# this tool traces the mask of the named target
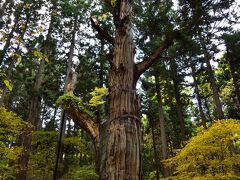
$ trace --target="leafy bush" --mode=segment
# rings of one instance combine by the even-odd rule
[[[8,111],[3,107],[0,107],[0,179],[5,179],[14,178],[14,174],[16,173],[17,167],[17,161],[18,157],[22,152],[22,147],[18,145],[17,144],[17,137],[21,135],[28,127],[30,127],[28,123],[25,122],[19,117],[13,113]]]
[[[28,165],[28,178],[30,179],[39,180],[43,179],[48,180],[52,179],[54,168],[55,167],[56,153],[57,137],[58,135],[56,131],[36,131],[32,133],[33,137],[32,138],[32,142],[31,153]]]
[[[175,168],[174,175],[171,179],[189,179],[198,180],[203,179],[208,180],[215,180],[239,179],[240,171],[240,121],[229,119],[231,120],[221,120],[212,125],[209,129],[199,132],[197,136],[193,137],[189,142],[175,157],[168,159],[165,163]]]
[[[61,178],[61,180],[98,180],[99,178],[95,171],[95,168],[92,166],[84,166],[80,167],[78,166],[74,168],[72,167],[68,173]]]

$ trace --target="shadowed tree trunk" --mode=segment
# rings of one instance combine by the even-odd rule
[[[154,161],[156,172],[156,180],[159,180],[160,178],[160,155],[158,153],[157,143],[156,140],[160,141],[159,140],[159,138],[157,138],[155,134],[158,129],[156,127],[157,123],[155,122],[151,116],[152,115],[148,115],[149,122],[151,127],[152,139],[153,145]]]
[[[174,138],[172,138],[172,150],[175,149],[180,149],[181,147],[181,137],[179,136],[180,132],[178,127],[176,126],[180,123],[179,122],[177,119],[178,116],[177,113],[170,113],[170,119],[172,119],[172,124],[173,134]],[[168,101],[171,108],[171,112],[175,112],[174,109],[175,107],[173,103],[173,95],[174,97],[172,90],[171,83],[170,85],[171,81],[171,78],[172,80],[170,73],[169,69],[168,71],[167,69],[168,73],[168,77],[166,81],[166,86],[168,97]],[[172,153],[173,155],[173,151],[171,151]]]
[[[32,138],[32,131],[38,129],[39,124],[39,120],[40,100],[39,91],[42,85],[42,80],[44,73],[45,60],[43,57],[40,61],[40,64],[38,68],[34,85],[33,90],[33,94],[30,101],[29,111],[28,118],[28,122],[30,122],[33,126],[34,127],[28,129],[26,133],[21,135],[21,140],[23,148],[23,152],[21,156],[19,158],[19,163],[20,169],[16,177],[17,180],[24,180],[27,178],[27,174],[28,164],[31,146]],[[47,36],[46,35],[46,40],[43,42],[42,47],[42,53],[46,56],[48,55],[48,51],[49,47],[48,47],[51,37],[51,35],[53,27],[53,15],[51,18]]]
[[[12,72],[13,70],[18,57],[9,57],[8,60],[10,61],[9,65],[7,69],[6,77],[8,81],[10,81],[12,77]],[[20,41],[21,43],[23,41],[24,37],[25,34],[28,26],[30,15],[30,13],[28,13],[27,12],[26,17],[27,15],[26,20],[24,24],[25,28],[22,31],[19,36],[20,36]],[[4,87],[2,93],[0,100],[0,106],[5,104],[4,103],[4,102],[7,95],[8,89],[7,87]],[[20,52],[20,42],[18,46],[16,49],[16,52],[19,53],[18,55],[22,54]]]
[[[213,100],[215,107],[216,114],[215,118],[218,119],[224,119],[224,113],[222,109],[222,104],[220,98],[218,87],[216,83],[216,80],[214,76],[214,72],[213,70],[210,62],[211,56],[209,53],[206,45],[203,38],[202,37],[201,33],[199,32],[198,36],[199,36],[200,41],[204,56],[204,60],[207,66],[206,68],[207,70],[208,75],[212,90],[213,96]]]
[[[213,123],[213,121],[211,115],[210,109],[208,103],[208,97],[203,97],[204,103],[204,105],[206,109],[206,114],[211,123]]]
[[[239,74],[237,70],[238,66],[237,65],[237,59],[235,58],[230,58],[232,59],[228,59],[228,63],[229,61],[231,75],[233,79],[235,93],[238,101],[238,106],[240,106],[240,81]]]
[[[204,56],[206,59],[207,69],[210,81],[211,87],[212,87],[213,99],[215,107],[216,113],[216,117],[214,118],[219,119],[224,119],[224,114],[222,108],[222,104],[220,98],[219,92],[216,82],[214,75],[214,73],[211,66],[209,58],[206,58],[210,55],[205,54]]]
[[[171,73],[173,82],[174,94],[176,101],[176,105],[178,118],[180,129],[181,142],[182,140],[183,142],[186,138],[186,132],[184,119],[183,110],[183,105],[181,101],[181,97],[179,85],[179,80],[177,72],[177,65],[175,61],[171,60],[170,63]]]
[[[10,32],[7,37],[5,44],[3,47],[3,50],[0,50],[0,65],[2,65],[4,60],[5,55],[6,56],[8,48],[10,47],[11,43],[11,39],[12,39],[17,26],[20,18],[20,16],[22,12],[23,7],[25,6],[26,2],[22,3],[21,3],[20,7],[19,5],[18,7],[14,13],[13,27],[12,28]]]
[[[0,8],[0,19],[1,19],[8,4],[12,3],[12,0],[5,0],[5,1]]]
[[[162,150],[162,154],[163,160],[166,160],[168,157],[168,147],[166,135],[165,122],[165,120],[163,110],[162,98],[161,91],[159,76],[155,75],[155,82],[157,95],[158,105],[158,109],[159,121],[161,134]],[[170,176],[170,171],[169,167],[167,167],[163,165],[163,173],[164,177],[166,177]]]
[[[202,104],[202,100],[200,96],[200,93],[198,85],[198,81],[196,75],[196,70],[195,66],[192,61],[191,59],[190,61],[190,65],[192,73],[193,81],[194,88],[194,92],[195,92],[198,104],[199,111],[201,119],[201,121],[203,128],[207,129],[206,122],[206,118],[204,113]]]

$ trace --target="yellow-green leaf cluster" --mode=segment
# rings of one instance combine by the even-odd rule
[[[37,58],[41,60],[45,60],[47,63],[49,61],[48,57],[44,54],[41,52],[37,50],[34,50],[33,53],[33,55]]]
[[[174,157],[169,159],[165,163],[175,168],[175,174],[174,178],[179,179],[207,179],[211,180],[218,179],[240,179],[239,177],[240,159],[240,122],[237,120],[231,120],[221,120],[212,125],[208,130],[204,130],[198,133],[198,135],[192,138],[186,146]]]
[[[104,101],[104,97],[107,93],[107,88],[101,88],[95,87],[95,89],[90,93],[92,96],[92,97],[89,102],[89,105],[93,107],[97,107],[104,104],[107,101]]]
[[[31,127],[28,123],[24,122],[20,117],[13,113],[8,111],[3,107],[0,107],[0,158],[0,179],[8,179],[8,178],[13,176],[15,170],[15,166],[13,166],[17,164],[17,160],[19,156],[22,152],[23,148],[20,146],[15,145],[14,142],[16,142],[18,136],[25,132],[25,130]],[[11,162],[12,166],[9,166],[9,162]]]
[[[6,87],[11,91],[12,91],[12,86],[11,86],[9,81],[5,79],[4,81],[3,81]]]
[[[23,133],[24,129],[28,127],[30,125],[27,122],[23,121],[20,117],[13,113],[8,111],[3,107],[0,107],[0,134],[19,134]]]
[[[111,4],[114,8],[115,7],[116,3],[117,0],[111,0]]]

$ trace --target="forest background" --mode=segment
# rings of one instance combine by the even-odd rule
[[[0,179],[53,179],[55,168],[58,138],[61,121],[64,129],[57,175],[59,179],[97,179],[102,169],[99,149],[98,133],[97,129],[108,120],[110,112],[109,101],[111,81],[110,74],[113,63],[117,37],[119,25],[116,21],[117,9],[123,1],[131,4],[131,17],[121,23],[132,23],[134,61],[142,72],[137,82],[137,94],[141,108],[141,135],[142,142],[141,149],[141,178],[146,179],[157,179],[164,177],[176,176],[182,178],[203,177],[213,179],[213,176],[227,178],[238,177],[240,164],[239,153],[239,121],[231,120],[223,124],[224,128],[215,122],[220,119],[240,119],[240,59],[239,0],[209,0],[197,1],[191,0],[167,1],[163,0],[153,1],[124,1],[49,0],[7,0],[0,3],[0,83],[1,87],[0,112]],[[192,156],[188,163],[180,158],[174,158],[166,162],[171,166],[163,165],[164,160],[174,156],[178,153],[184,157],[190,155],[179,149],[190,148],[199,148],[199,144],[191,144],[190,139],[194,136],[207,139],[206,143],[214,144],[226,130],[226,138],[222,143],[226,149],[219,154],[230,154],[219,159],[218,149],[208,144],[194,160]],[[202,165],[202,155],[218,162]],[[152,61],[144,67],[142,59]],[[196,171],[191,168],[199,165]],[[213,152],[208,157],[207,152]],[[182,167],[186,163],[188,167]],[[192,142],[200,143],[196,140]]]

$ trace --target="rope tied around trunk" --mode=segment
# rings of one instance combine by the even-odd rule
[[[111,88],[110,91],[111,92],[115,92],[122,91],[134,93],[136,94],[136,90],[134,89],[125,88],[121,87],[113,87],[115,88]]]
[[[139,121],[139,117],[138,117],[134,115],[128,114],[124,114],[119,116],[118,116],[108,121],[107,123],[111,123],[115,121],[116,120],[121,120],[127,118],[128,121],[129,119]]]

